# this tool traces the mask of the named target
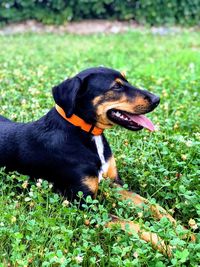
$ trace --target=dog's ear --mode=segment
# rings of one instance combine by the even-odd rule
[[[75,76],[74,78],[70,78],[66,80],[57,86],[53,87],[52,91],[54,99],[57,105],[59,105],[64,110],[67,117],[71,117],[73,113],[76,99],[77,93],[80,91],[82,82],[81,83],[81,79]]]

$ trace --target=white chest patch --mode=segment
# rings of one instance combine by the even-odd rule
[[[99,181],[100,182],[103,178],[103,173],[106,173],[108,169],[108,164],[105,160],[104,153],[104,147],[103,142],[101,134],[100,136],[94,136],[93,139],[95,142],[98,154],[101,161],[101,167],[98,175]]]

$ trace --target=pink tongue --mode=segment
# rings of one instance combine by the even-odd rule
[[[155,127],[151,121],[152,120],[150,120],[146,117],[143,115],[127,115],[129,118],[130,119],[136,123],[151,131],[154,131],[155,129]]]

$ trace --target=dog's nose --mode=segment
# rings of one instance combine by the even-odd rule
[[[151,96],[151,105],[153,108],[157,107],[160,102],[160,98],[158,96],[154,95],[153,96],[152,98]]]

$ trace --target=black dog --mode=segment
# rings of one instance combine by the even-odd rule
[[[0,166],[5,166],[8,171],[16,170],[21,173],[29,175],[36,178],[44,178],[54,183],[54,185],[62,194],[66,195],[71,199],[75,197],[78,191],[82,191],[85,196],[90,195],[95,196],[98,188],[98,184],[102,177],[108,177],[113,178],[116,182],[119,181],[114,158],[112,155],[111,150],[103,134],[103,130],[112,127],[115,123],[134,131],[142,129],[144,127],[153,130],[153,125],[145,116],[139,115],[152,111],[159,103],[159,97],[152,94],[147,91],[141,90],[130,85],[124,76],[120,72],[107,68],[100,67],[84,70],[72,78],[66,80],[59,85],[53,88],[53,96],[57,105],[53,108],[43,117],[37,121],[29,123],[14,123],[0,115]]]
[[[176,223],[175,219],[162,208],[158,205],[151,205],[148,200],[121,187],[114,158],[108,143],[103,134],[103,130],[112,127],[115,123],[133,131],[140,130],[145,127],[151,131],[155,130],[153,124],[143,114],[152,111],[159,103],[160,98],[146,91],[136,88],[129,84],[124,75],[117,71],[107,68],[100,67],[98,68],[91,68],[81,72],[72,78],[68,79],[59,85],[53,88],[53,94],[56,104],[46,115],[37,121],[30,123],[14,123],[0,115],[0,167],[5,166],[7,170],[11,171],[16,170],[31,177],[38,178],[44,178],[54,183],[54,186],[64,195],[73,200],[79,191],[83,192],[85,198],[88,194],[95,198],[98,189],[98,185],[101,179],[109,177],[114,180],[113,184],[119,188],[119,194],[122,199],[127,199],[142,208],[144,205],[148,205],[153,216],[160,220],[165,215],[172,223]],[[128,223],[130,229],[138,233],[142,239],[151,242],[154,247],[171,257],[172,248],[164,243],[157,234],[145,231],[135,222],[122,220],[115,216],[111,216],[112,221],[106,225],[110,227],[117,222],[125,230]],[[191,236],[191,240],[195,240],[195,236]]]

